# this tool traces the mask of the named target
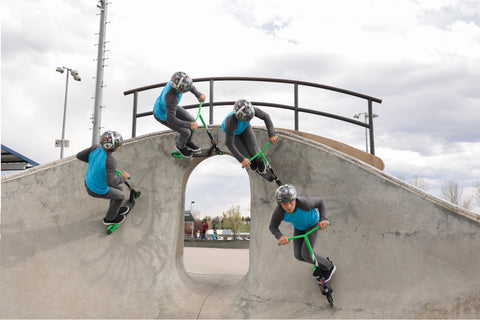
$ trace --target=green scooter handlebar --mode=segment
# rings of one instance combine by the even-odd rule
[[[302,235],[294,236],[288,238],[289,241],[293,239],[300,238],[304,238],[309,236],[307,235],[309,235],[313,232],[321,228],[320,227],[319,225],[317,226],[316,227],[312,229],[308,232]],[[278,243],[276,243],[280,246],[282,244]],[[329,225],[331,225],[331,223],[329,220]]]

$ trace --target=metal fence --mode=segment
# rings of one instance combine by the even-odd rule
[[[374,140],[373,113],[373,102],[382,103],[381,99],[339,88],[315,83],[293,80],[273,78],[249,77],[209,77],[207,78],[197,78],[193,79],[193,83],[209,82],[209,100],[204,105],[204,107],[209,106],[209,124],[213,124],[215,106],[233,105],[236,101],[214,101],[214,91],[216,82],[229,81],[245,81],[293,84],[294,105],[288,105],[257,101],[251,101],[253,105],[278,108],[294,111],[294,128],[298,132],[299,124],[299,113],[307,113],[335,119],[364,127],[369,130],[370,148],[370,153],[375,155]],[[364,122],[329,113],[306,108],[299,107],[299,86],[312,87],[337,92],[366,100],[368,108]],[[153,115],[153,111],[140,113],[137,112],[138,102],[138,96],[140,92],[163,87],[167,84],[167,82],[132,89],[124,92],[124,96],[133,94],[133,108],[132,137],[136,137],[136,128],[137,118],[139,118]],[[186,109],[198,108],[199,104],[182,106]]]

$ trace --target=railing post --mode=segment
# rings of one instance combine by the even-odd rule
[[[373,118],[372,101],[370,100],[368,100],[368,106],[369,124],[370,142],[370,153],[373,155],[375,155],[374,141],[374,135]]]
[[[210,109],[209,116],[209,124],[212,125],[214,120],[214,108],[213,104],[214,94],[214,81],[212,78],[210,81],[210,91],[209,104],[210,106],[209,111]]]
[[[133,110],[133,114],[132,132],[132,138],[136,137],[136,131],[137,113],[138,95],[138,91],[135,91],[134,94]]]
[[[298,101],[298,83],[295,83],[294,86],[294,109],[295,107],[294,116],[294,130],[297,131],[299,130],[299,120]]]
[[[362,126],[365,127],[366,141],[367,146],[370,139],[370,154],[375,155],[374,136],[374,131],[373,118],[374,118],[372,102],[382,103],[381,99],[376,98],[350,91],[338,88],[308,82],[292,80],[263,78],[237,77],[210,77],[195,79],[195,81],[202,82],[209,82],[209,87],[210,91],[209,96],[209,123],[211,126],[214,122],[214,105],[226,105],[226,102],[214,102],[214,81],[261,81],[294,84],[294,106],[270,103],[264,103],[265,106],[290,110],[294,110],[294,130],[299,132],[299,116],[300,112],[308,113],[328,117]],[[299,103],[299,85],[310,87],[314,87],[334,91],[345,94],[358,97],[368,101],[368,124],[365,116],[365,124],[334,114],[317,111],[312,109],[300,108]],[[153,112],[138,113],[138,94],[143,91],[165,86],[167,82],[156,84],[130,90],[124,92],[124,95],[134,94],[132,129],[132,138],[136,136],[136,123],[138,118],[152,115]],[[187,108],[195,108],[197,105],[192,105]],[[370,133],[369,140],[367,130],[368,128]]]

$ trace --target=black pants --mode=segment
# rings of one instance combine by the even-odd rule
[[[296,259],[312,264],[314,264],[308,248],[307,244],[304,240],[304,238],[293,239],[294,255]],[[322,271],[328,271],[332,266],[331,262],[314,252],[318,265],[319,269]],[[308,238],[312,248],[313,249],[318,236],[318,229],[309,235]],[[318,225],[316,224],[304,230],[299,230],[294,227],[294,236],[302,235],[305,234]]]
[[[115,187],[110,187],[110,191],[103,195],[97,194],[90,190],[86,184],[85,185],[88,194],[93,197],[97,198],[110,199],[110,204],[104,219],[111,221],[114,220],[117,216],[118,211],[122,203],[125,198],[123,191],[122,184]]]

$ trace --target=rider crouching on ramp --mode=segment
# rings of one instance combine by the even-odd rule
[[[85,179],[85,185],[87,193],[91,196],[97,198],[110,199],[110,204],[107,212],[102,222],[106,225],[118,224],[124,221],[126,211],[120,213],[119,210],[125,197],[123,192],[122,185],[130,175],[125,171],[119,176],[116,172],[117,163],[112,153],[118,150],[124,141],[122,137],[117,131],[105,131],[100,138],[100,145],[94,145],[78,153],[76,157],[80,160],[88,163],[88,166]]]
[[[287,236],[283,235],[278,227],[283,220],[292,224],[294,228],[294,236],[303,235],[319,225],[322,231],[330,225],[326,213],[326,208],[324,200],[316,197],[312,198],[305,198],[297,197],[297,192],[293,185],[287,184],[279,187],[276,191],[276,200],[278,204],[272,215],[269,227],[270,231],[277,238],[279,245],[285,245],[290,242]],[[336,268],[328,257],[325,258],[315,253],[316,260],[318,265],[313,275],[319,281],[323,277],[326,283],[330,280]],[[308,247],[303,238],[293,239],[294,255],[296,259],[312,264],[314,263],[310,254]],[[308,238],[313,249],[318,235],[318,230],[311,232]]]

